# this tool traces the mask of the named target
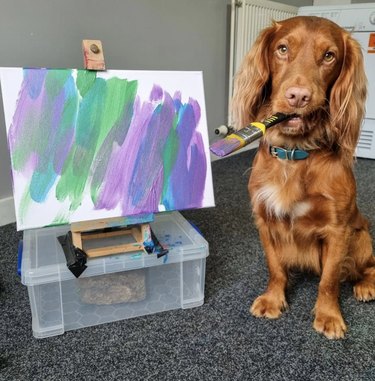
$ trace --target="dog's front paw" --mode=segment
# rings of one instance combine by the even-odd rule
[[[357,300],[367,302],[375,299],[375,283],[368,281],[363,280],[365,281],[360,281],[354,285],[354,295]]]
[[[282,313],[287,307],[287,301],[283,298],[277,297],[271,294],[266,294],[262,295],[255,299],[250,309],[250,313],[256,317],[263,317],[272,319],[276,319],[280,317]]]
[[[339,339],[343,338],[347,329],[346,325],[341,315],[341,313],[333,314],[320,313],[316,313],[316,316],[313,325],[316,331],[325,335],[329,339]]]

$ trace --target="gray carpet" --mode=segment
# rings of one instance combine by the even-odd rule
[[[262,250],[252,221],[247,194],[247,181],[254,152],[250,151],[213,163],[213,168],[216,208],[184,212],[184,216],[197,225],[210,245],[210,255],[207,259],[205,304],[201,307],[185,310],[178,310],[67,332],[63,335],[45,339],[34,339],[32,335],[30,306],[26,287],[21,284],[16,272],[17,244],[21,237],[13,224],[0,228],[0,380],[183,380],[345,380],[366,381],[375,380],[375,302],[359,303],[353,297],[351,284],[344,284],[341,293],[341,307],[350,330],[343,341],[329,341],[312,330],[313,316],[311,312],[317,293],[318,278],[297,273],[288,294],[289,310],[279,320],[271,321],[253,318],[248,312],[250,302],[266,287],[267,273]],[[375,214],[374,189],[375,179],[375,161],[359,159],[356,165],[356,174],[358,181],[358,201],[361,209],[372,221],[372,234],[374,238]]]

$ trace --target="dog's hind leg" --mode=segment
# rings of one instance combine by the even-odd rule
[[[352,254],[356,264],[356,270],[359,274],[358,282],[354,286],[354,294],[357,300],[366,302],[375,299],[375,258],[372,252],[372,245],[371,238],[367,229],[364,229],[356,232],[352,241]]]
[[[357,300],[366,302],[368,301],[375,300],[375,262],[373,265],[366,268],[363,273],[363,278],[354,285],[354,294]]]
[[[336,229],[335,234],[328,235],[323,242],[322,247],[322,272],[319,287],[318,297],[315,306],[315,318],[313,326],[319,332],[323,334],[330,339],[334,339],[343,338],[347,328],[341,313],[339,304],[340,274],[337,270],[343,261],[347,252],[349,244],[350,232],[348,228]]]

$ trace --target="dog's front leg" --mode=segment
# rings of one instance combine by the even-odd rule
[[[287,283],[287,273],[283,266],[272,242],[269,232],[269,230],[265,223],[258,223],[259,232],[265,253],[269,272],[269,280],[267,289],[265,293],[255,299],[249,311],[256,317],[264,317],[274,319],[279,318],[283,311],[287,308],[287,304],[285,296],[285,291]]]
[[[322,271],[317,301],[315,307],[315,318],[313,326],[319,332],[323,334],[330,339],[334,339],[343,338],[347,329],[340,310],[339,303],[340,281],[340,267],[348,248],[348,232],[341,232],[341,235],[336,230],[335,234],[329,234],[325,239],[322,246]]]

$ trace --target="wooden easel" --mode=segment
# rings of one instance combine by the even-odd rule
[[[151,231],[150,224],[146,223],[124,226],[124,218],[112,218],[110,219],[106,219],[94,221],[80,222],[71,224],[72,242],[75,247],[81,249],[90,258],[137,251],[141,250],[145,252],[145,244],[152,244]],[[85,242],[92,240],[102,240],[102,242],[114,237],[122,237],[120,236],[133,238],[134,242],[128,243],[109,245],[104,243],[101,247],[87,249],[85,246]]]
[[[101,40],[83,40],[82,43],[83,54],[84,64],[84,68],[87,70],[94,70],[101,71],[105,70],[105,63],[103,50]]]
[[[124,223],[124,218],[113,218],[101,220],[73,223],[71,225],[72,242],[75,247],[81,250],[90,258],[142,250],[146,252],[145,247],[148,243],[151,247],[153,243],[151,235],[151,229],[149,223],[143,223],[127,226]],[[83,40],[82,44],[84,64],[84,68],[87,70],[104,71],[105,67],[104,55],[101,40]],[[105,240],[112,237],[120,237],[118,236],[132,237],[134,242],[122,244],[106,245],[96,248],[86,249],[84,243],[90,240]]]
[[[120,217],[91,221],[72,223],[70,231],[66,234],[57,238],[63,249],[68,267],[77,279],[87,267],[86,264],[87,258],[94,258],[104,256],[140,251],[150,254],[154,254],[159,258],[167,254],[168,250],[159,241],[153,232],[149,223],[150,219],[144,218],[140,218],[137,220],[132,219],[130,225],[128,219]],[[85,70],[105,70],[105,65],[102,44],[100,40],[83,40],[82,46],[83,50],[84,66]],[[94,245],[85,245],[92,240],[101,240]],[[113,244],[104,244],[109,239]],[[121,239],[118,237],[122,237],[122,243],[118,243]],[[133,241],[129,242],[129,237]]]

